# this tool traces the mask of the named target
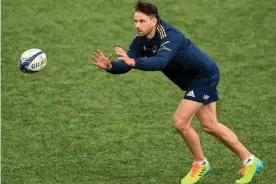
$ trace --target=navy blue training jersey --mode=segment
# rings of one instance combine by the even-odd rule
[[[135,67],[130,66],[121,61],[112,61],[112,70],[107,72],[114,74],[122,74],[127,72],[133,68],[145,71],[160,71],[164,74],[184,91],[190,89],[203,87],[207,85],[212,77],[214,75],[218,72],[218,68],[215,62],[197,47],[177,29],[160,18],[155,36],[150,40],[144,37],[140,37],[136,36],[133,40],[127,52],[129,57],[134,59],[136,64]]]

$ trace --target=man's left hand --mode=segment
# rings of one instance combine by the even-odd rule
[[[125,61],[123,62],[130,66],[133,66],[134,68],[135,64],[135,60],[128,57],[127,53],[121,48],[117,47],[115,49],[116,54],[119,56],[118,59]]]

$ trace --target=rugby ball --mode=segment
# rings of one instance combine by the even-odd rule
[[[44,69],[47,63],[47,59],[46,54],[42,50],[34,48],[27,50],[21,54],[21,56],[19,60],[19,67],[22,72],[27,73],[35,73],[40,71]]]

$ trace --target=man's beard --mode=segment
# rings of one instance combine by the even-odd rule
[[[149,31],[145,32],[142,31],[143,34],[141,36],[139,33],[138,31],[138,36],[141,37],[146,37],[151,33],[154,28],[151,28]]]

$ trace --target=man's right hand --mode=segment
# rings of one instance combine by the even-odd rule
[[[97,50],[92,57],[96,62],[97,63],[93,63],[97,66],[103,69],[107,70],[111,70],[112,66],[111,63],[112,59],[110,58],[112,58],[112,54],[110,54],[108,58],[104,56],[102,52],[99,50]]]

